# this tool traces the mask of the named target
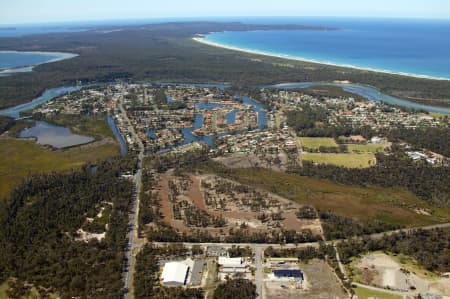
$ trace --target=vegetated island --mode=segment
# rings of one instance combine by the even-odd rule
[[[296,25],[253,25],[238,23],[195,22],[179,23],[170,23],[122,27],[118,30],[102,30],[119,28],[105,27],[82,32],[54,33],[1,39],[0,50],[41,51],[52,51],[78,53],[79,57],[50,64],[37,66],[32,73],[22,74],[0,78],[0,107],[7,107],[29,101],[48,88],[73,84],[77,82],[110,82],[116,80],[175,82],[200,82],[221,83],[226,82],[238,85],[247,85],[274,84],[284,82],[346,81],[372,85],[386,93],[430,105],[449,106],[450,81],[426,79],[334,66],[238,52],[207,46],[196,42],[191,39],[199,34],[223,31],[275,30],[331,30],[336,28],[302,26]]]

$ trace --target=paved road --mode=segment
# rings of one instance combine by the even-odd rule
[[[190,248],[195,245],[206,246],[219,246],[225,248],[230,248],[234,246],[257,248],[264,250],[269,247],[272,247],[276,249],[289,248],[302,248],[310,246],[313,247],[318,247],[320,242],[298,243],[299,244],[291,243],[283,244],[261,243],[221,243],[207,242],[197,243],[185,242],[181,242],[185,247]],[[428,230],[438,228],[450,228],[450,223],[445,223],[443,224],[433,225],[403,229],[368,235],[365,235],[371,238],[378,239],[382,238],[385,235],[391,235],[395,233],[402,232],[410,232],[415,230],[420,229]],[[336,240],[325,241],[325,244],[330,245],[334,245],[340,242],[346,241],[348,239],[340,239]],[[159,246],[163,246],[171,244],[177,242],[153,242],[154,245]]]
[[[255,276],[255,280],[257,296],[256,299],[263,299],[264,297],[262,291],[263,293],[263,271],[262,267],[263,251],[261,247],[256,247],[255,250],[255,263],[256,267]]]
[[[182,242],[178,242],[183,244],[186,248],[190,248],[195,245],[206,246],[218,246],[223,248],[228,249],[234,246],[246,247],[250,247],[255,249],[258,248],[264,250],[269,247],[272,247],[276,249],[287,248],[302,248],[310,246],[315,247],[319,247],[319,242],[303,243],[293,244],[295,243],[283,244],[263,243],[257,244],[259,243],[220,243],[208,242],[198,243]],[[177,242],[152,242],[153,245],[158,246],[165,246],[170,244],[177,243]]]
[[[122,275],[124,280],[124,298],[126,299],[135,297],[130,291],[133,284],[133,280],[135,268],[135,261],[133,257],[133,250],[138,247],[136,242],[138,239],[138,221],[140,197],[142,182],[142,163],[144,156],[144,147],[141,141],[138,137],[133,127],[121,102],[119,102],[119,108],[121,111],[123,117],[129,126],[128,127],[133,137],[134,141],[138,143],[139,149],[137,168],[134,178],[135,186],[135,190],[133,194],[129,215],[128,229],[126,239],[127,239],[125,251],[125,263]]]

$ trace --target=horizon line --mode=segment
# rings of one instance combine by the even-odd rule
[[[367,19],[390,19],[394,20],[398,19],[407,20],[446,20],[450,21],[450,17],[447,18],[443,17],[417,16],[352,16],[316,15],[260,15],[250,16],[246,15],[232,16],[219,15],[217,16],[172,16],[160,17],[138,18],[115,18],[93,19],[88,19],[84,20],[82,19],[66,20],[44,21],[33,22],[13,23],[0,23],[0,26],[17,26],[32,25],[71,24],[95,22],[106,22],[129,21],[141,21],[162,20],[160,21],[169,20],[179,20],[183,19],[198,20],[205,20],[214,21],[213,18],[344,18]]]

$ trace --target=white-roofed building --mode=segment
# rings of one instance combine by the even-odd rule
[[[161,277],[162,283],[167,286],[181,286],[186,284],[186,282],[188,275],[189,270],[189,266],[184,263],[180,262],[167,262],[164,266],[163,271]]]
[[[218,263],[221,268],[220,271],[223,272],[246,272],[246,267],[248,266],[244,263],[244,259],[239,257],[235,258],[223,257],[219,257],[218,259]]]

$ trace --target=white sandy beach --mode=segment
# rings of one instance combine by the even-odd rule
[[[438,80],[443,80],[450,81],[448,78],[436,77],[429,76],[409,73],[397,72],[387,70],[367,68],[357,66],[353,65],[343,64],[338,64],[326,61],[321,61],[309,59],[302,57],[287,55],[279,54],[268,52],[250,49],[242,48],[231,46],[209,41],[205,39],[201,34],[196,37],[191,38],[197,42],[207,45],[220,48],[251,54],[269,56],[279,58],[292,60],[312,63],[323,64],[338,67],[352,68],[364,71],[369,71],[395,75],[407,76],[416,78]]]

